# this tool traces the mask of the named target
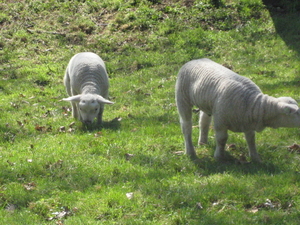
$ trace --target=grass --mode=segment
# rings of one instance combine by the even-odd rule
[[[213,130],[209,135],[210,144],[196,148],[202,164],[196,165],[179,152],[184,148],[174,98],[174,87],[178,70],[186,62],[195,58],[208,57],[251,79],[258,84],[265,93],[274,96],[290,96],[299,100],[300,63],[299,26],[299,4],[290,2],[286,5],[270,5],[268,1],[253,0],[193,1],[144,0],[76,1],[32,1],[20,2],[5,1],[0,4],[0,134],[0,221],[4,224],[259,224],[299,224],[299,171],[299,153],[287,147],[299,142],[299,129],[269,129],[257,134],[257,146],[263,160],[262,164],[244,164],[236,163],[242,153],[249,162],[245,140],[242,134],[230,132],[228,144],[236,144],[236,149],[231,148],[230,153],[236,160],[226,163],[218,163],[212,157],[215,146]],[[67,96],[62,81],[66,66],[71,56],[82,51],[92,51],[100,55],[105,61],[110,79],[110,97],[116,104],[107,106],[104,112],[104,124],[102,128],[87,129],[72,118],[69,104],[60,100]],[[196,143],[198,130],[194,128],[193,139]],[[193,122],[197,126],[197,115]]]

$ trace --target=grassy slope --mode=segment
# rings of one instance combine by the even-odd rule
[[[51,224],[61,220],[63,224],[198,224],[200,220],[204,224],[296,224],[299,219],[299,154],[287,151],[287,146],[299,141],[299,129],[266,130],[257,136],[257,145],[264,161],[263,165],[230,163],[220,164],[211,159],[214,147],[213,133],[211,133],[209,145],[198,147],[197,151],[203,162],[200,166],[195,165],[182,155],[174,153],[183,150],[183,139],[180,131],[174,99],[174,87],[177,71],[186,62],[194,58],[209,57],[254,80],[265,93],[276,96],[284,95],[299,98],[300,51],[299,40],[299,16],[293,13],[270,11],[260,0],[225,1],[216,9],[209,1],[121,1],[90,1],[58,2],[50,0],[43,2],[37,1],[26,1],[22,3],[7,1],[0,4],[0,55],[0,91],[1,95],[0,120],[1,143],[0,148],[0,221],[9,224]],[[111,82],[110,97],[116,104],[106,107],[104,114],[104,129],[85,130],[78,121],[73,125],[68,103],[59,101],[66,96],[62,81],[65,68],[71,56],[80,51],[92,51],[98,53],[106,62]],[[242,134],[231,134],[228,144],[235,143],[238,149],[230,151],[236,158],[248,152]],[[47,222],[55,212],[69,212],[69,216]],[[125,196],[130,191],[135,195],[131,200]],[[195,128],[194,137],[196,142],[197,132]],[[267,198],[273,203],[268,205]]]

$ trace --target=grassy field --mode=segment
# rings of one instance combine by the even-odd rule
[[[257,148],[263,160],[262,164],[244,163],[240,159],[242,155],[249,162],[246,143],[241,133],[230,133],[228,143],[237,147],[227,149],[236,160],[220,163],[212,158],[215,146],[213,129],[209,135],[210,144],[195,148],[202,163],[194,164],[182,152],[184,148],[174,97],[174,87],[178,70],[187,61],[198,58],[207,57],[253,80],[265,93],[276,97],[289,96],[299,100],[300,70],[300,4],[295,1],[280,1],[275,5],[270,5],[268,0],[173,0],[126,0],[22,1],[4,0],[0,5],[0,223],[13,225],[30,224],[207,224],[300,224],[300,149],[288,147],[299,143],[299,129],[267,129],[257,135]],[[110,99],[116,103],[105,107],[103,127],[87,129],[72,118],[69,104],[60,100],[67,96],[62,80],[67,63],[74,54],[84,51],[91,51],[100,55],[106,63],[110,79]],[[196,126],[193,133],[196,146],[198,131]],[[195,113],[194,126],[199,122]]]

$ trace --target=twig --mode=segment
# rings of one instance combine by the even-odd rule
[[[32,34],[35,33],[43,33],[57,35],[66,36],[66,34],[64,33],[53,31],[54,32],[48,31],[37,30],[27,29],[27,32]]]

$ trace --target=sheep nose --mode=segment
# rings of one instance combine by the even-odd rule
[[[91,124],[93,122],[89,120],[85,120],[84,123],[87,124]]]

